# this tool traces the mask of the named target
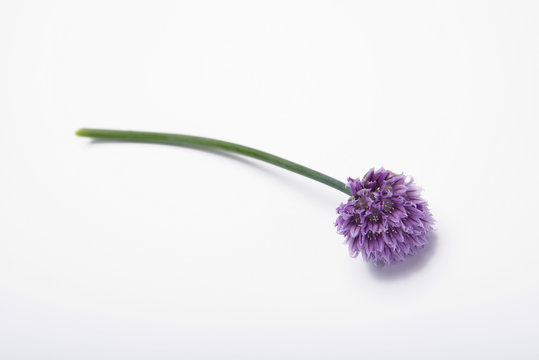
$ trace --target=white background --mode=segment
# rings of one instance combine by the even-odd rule
[[[59,1],[0,1],[0,359],[478,359],[536,359],[539,355],[539,266],[538,205],[539,3],[532,1]],[[414,176],[438,221],[431,246],[402,264],[383,270],[350,257],[334,227],[335,209],[347,196],[326,186],[254,160],[168,146],[136,144],[96,143],[73,135],[79,126],[184,133],[218,138],[260,148],[342,179],[362,176],[369,168],[381,166]]]

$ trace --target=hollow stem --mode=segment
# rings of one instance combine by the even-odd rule
[[[350,191],[343,182],[304,166],[277,156],[249,147],[225,141],[203,137],[177,134],[114,130],[96,129],[83,128],[77,131],[76,135],[90,138],[114,140],[130,142],[153,143],[200,148],[212,149],[216,149],[238,154],[257,159],[277,166],[307,177],[336,189],[350,196]]]

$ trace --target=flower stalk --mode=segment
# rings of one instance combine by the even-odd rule
[[[209,138],[189,135],[149,132],[115,130],[95,129],[84,128],[77,131],[76,135],[90,138],[110,140],[130,142],[151,143],[164,144],[187,147],[209,149],[215,149],[238,154],[260,160],[299,174],[329,186],[350,196],[350,189],[346,187],[346,184],[334,178],[299,164],[274,155],[260,150],[230,142]]]

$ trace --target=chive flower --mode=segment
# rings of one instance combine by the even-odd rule
[[[378,170],[370,169],[362,179],[355,179],[349,178],[347,186],[351,191],[351,196],[346,203],[342,203],[337,209],[338,217],[335,224],[339,233],[345,236],[350,255],[355,258],[360,252],[364,260],[376,264],[388,265],[394,262],[401,262],[409,255],[413,255],[428,243],[428,234],[432,231],[433,219],[428,207],[427,202],[420,197],[420,189],[414,184],[413,179],[406,181],[406,176],[402,174],[396,174],[382,168]]]
[[[335,223],[338,233],[344,235],[351,257],[357,257],[361,252],[363,259],[376,265],[386,265],[402,261],[408,256],[415,254],[428,243],[428,234],[432,231],[433,219],[427,204],[420,196],[420,189],[414,184],[413,179],[406,181],[406,177],[381,168],[376,171],[372,169],[361,179],[349,178],[347,184],[322,173],[283,158],[249,147],[225,141],[196,136],[164,133],[95,129],[81,129],[76,132],[78,136],[117,141],[165,144],[205,149],[212,149],[234,153],[264,161],[315,180],[349,195],[348,201],[337,208],[338,217]]]

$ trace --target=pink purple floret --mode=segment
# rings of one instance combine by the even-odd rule
[[[406,181],[406,176],[402,174],[396,174],[382,168],[378,170],[371,169],[362,179],[348,179],[348,185],[352,195],[346,203],[342,203],[337,209],[338,217],[335,224],[339,233],[345,236],[349,248],[350,256],[355,257],[361,253],[365,261],[378,265],[388,265],[394,262],[401,262],[408,256],[415,254],[428,243],[428,235],[433,229],[434,220],[428,208],[428,204],[420,196],[420,189],[414,184],[413,179]]]

